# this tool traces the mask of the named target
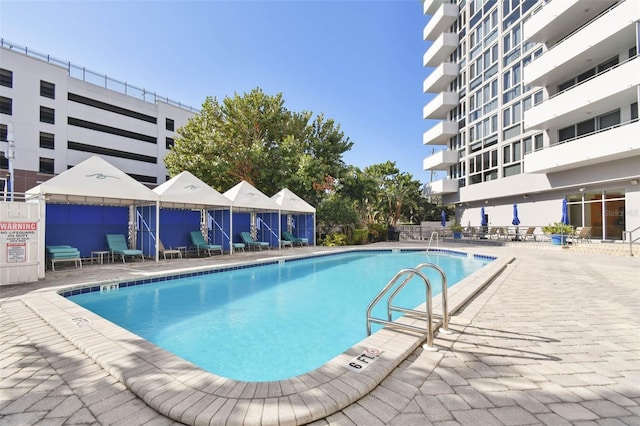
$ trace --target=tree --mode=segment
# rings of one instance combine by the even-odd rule
[[[388,225],[395,226],[400,220],[404,211],[412,207],[417,207],[417,200],[420,196],[420,182],[414,179],[410,173],[400,172],[395,163],[391,161],[366,167],[364,171],[376,180],[378,196],[378,208],[383,214],[384,220]]]
[[[326,176],[339,176],[346,167],[342,160],[342,154],[350,149],[352,145],[332,119],[326,120],[321,114],[311,121],[312,112],[292,112],[285,108],[282,93],[272,96],[265,94],[259,87],[241,96],[225,97],[221,103],[214,98],[207,97],[199,114],[190,119],[186,125],[178,130],[174,145],[164,159],[170,174],[174,175],[186,170],[221,192],[245,180],[266,194],[271,195],[286,187],[314,205],[326,195],[313,188],[313,182],[324,181]]]

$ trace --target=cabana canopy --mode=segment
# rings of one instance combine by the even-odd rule
[[[184,171],[155,188],[153,191],[160,196],[161,207],[174,208],[193,208],[206,209],[212,207],[219,207],[230,208],[233,202],[208,185],[188,171]]]
[[[258,190],[246,181],[242,181],[224,193],[224,196],[231,200],[234,211],[242,210],[251,211],[276,212],[280,210],[280,206],[274,201]]]
[[[316,209],[287,188],[280,191],[271,197],[274,202],[279,205],[282,213],[305,213],[312,214],[316,212]]]
[[[41,184],[26,191],[27,198],[35,198],[43,195],[48,202],[53,202],[92,205],[122,205],[149,204],[157,202],[159,198],[156,193],[101,158],[95,155],[86,160]]]

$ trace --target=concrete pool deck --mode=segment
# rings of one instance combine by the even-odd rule
[[[294,424],[281,415],[282,409],[294,409],[296,423],[308,422],[310,410],[327,409],[344,399],[346,384],[356,386],[363,396],[313,424],[400,425],[423,424],[572,424],[582,422],[617,424],[640,424],[640,288],[638,282],[640,262],[637,258],[573,253],[560,250],[538,250],[529,247],[452,247],[505,258],[515,258],[495,280],[451,318],[450,327],[455,333],[437,335],[434,342],[438,352],[425,351],[418,344],[399,365],[386,371],[383,364],[371,366],[371,374],[387,376],[369,392],[364,384],[352,383],[354,374],[318,389],[332,398],[330,403],[312,392],[300,400],[282,397],[288,390],[246,386],[225,391],[245,396],[244,402],[218,406],[213,402],[198,408],[203,396],[157,384],[147,365],[133,365],[133,375],[114,370],[107,371],[97,363],[110,365],[119,350],[101,346],[100,338],[92,341],[94,361],[35,313],[48,291],[36,294],[46,288],[108,278],[127,279],[154,271],[227,262],[232,258],[196,259],[125,264],[87,265],[80,271],[69,267],[47,275],[47,281],[21,286],[0,287],[0,345],[0,422],[8,424],[34,424],[47,422],[89,424],[171,424],[175,422],[153,410],[113,376],[150,388],[143,391],[147,402],[177,410],[191,408],[201,416],[178,418],[185,423]],[[243,260],[293,253],[289,248],[283,252],[239,254],[236,258]],[[94,327],[84,327],[66,317],[63,322],[69,330],[81,333]],[[165,356],[147,348],[144,358],[161,359]],[[417,247],[425,244],[399,242],[387,246]],[[312,252],[328,248],[312,247],[296,250]],[[202,380],[193,370],[189,380]],[[336,368],[326,371],[327,376],[337,375]],[[184,366],[173,363],[178,371]],[[214,390],[221,384],[210,383]],[[54,314],[37,311],[43,316]]]

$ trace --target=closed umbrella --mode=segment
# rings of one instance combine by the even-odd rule
[[[442,210],[441,213],[441,225],[444,227],[446,224],[446,214],[444,210]]]
[[[514,203],[513,206],[513,216],[512,225],[516,226],[520,224],[520,221],[518,215],[518,210],[517,203]]]
[[[518,226],[520,222],[518,215],[518,210],[517,203],[513,203],[513,214],[512,225],[516,226],[516,229],[515,234],[516,232],[515,240],[518,241],[519,239],[519,230]]]
[[[481,239],[486,239],[485,234],[487,231],[486,227],[488,226],[486,218],[484,206],[481,209],[481,219],[482,235]]]
[[[569,223],[568,210],[567,201],[565,197],[562,202],[562,215],[561,222],[566,225],[570,224]]]

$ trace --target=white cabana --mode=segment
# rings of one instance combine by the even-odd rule
[[[280,206],[270,198],[247,182],[243,181],[222,194],[231,200],[234,213],[234,217],[233,221],[236,229],[248,229],[256,239],[259,230],[263,236],[268,235],[270,246],[280,247]],[[240,217],[239,213],[249,213],[249,220]],[[278,220],[275,224],[271,217],[274,213]],[[277,230],[272,229],[277,226]],[[268,220],[264,220],[265,216]]]
[[[233,232],[231,216],[232,214],[232,202],[226,197],[188,171],[184,171],[155,188],[153,192],[159,195],[161,209],[190,210],[199,210],[200,214],[200,218],[198,226],[200,230],[206,229],[208,231],[217,226],[221,232],[229,241],[229,249],[231,253],[233,249],[231,242]],[[220,223],[220,218],[212,216],[208,210],[226,210],[229,224],[229,235]]]
[[[106,245],[105,234],[112,233],[123,233],[134,239],[131,243],[135,246],[136,205],[158,205],[159,196],[148,188],[100,157],[93,156],[88,159],[26,192],[27,201],[34,200],[45,200],[47,207],[46,222],[53,224],[45,231],[47,245],[71,245],[80,249],[82,257],[88,257],[96,251],[104,250]]]
[[[286,230],[298,237],[306,238],[315,245],[315,236],[316,226],[315,217],[316,209],[286,187],[272,196],[271,199],[280,206],[280,214],[286,214]],[[295,219],[294,214],[300,217],[311,216],[312,220],[311,233],[299,229],[300,221]],[[298,228],[296,233],[293,230],[294,228]],[[281,222],[280,227],[284,227]]]

